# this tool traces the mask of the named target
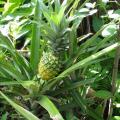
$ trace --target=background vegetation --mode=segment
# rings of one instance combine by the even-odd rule
[[[120,30],[119,26],[120,22],[120,2],[116,0],[39,0],[0,0],[0,120],[7,120],[47,120],[51,119],[56,120],[120,120],[120,71],[119,67],[120,45]],[[50,53],[50,39],[52,43],[52,48],[60,48],[62,52],[59,55],[59,57],[62,67],[58,75],[49,80],[42,80],[40,75],[38,73],[39,62],[44,53]],[[57,66],[55,66],[53,70],[56,70]]]

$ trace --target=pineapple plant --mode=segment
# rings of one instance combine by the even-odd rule
[[[62,57],[64,52],[66,51],[68,43],[68,33],[67,29],[68,27],[67,18],[66,20],[64,13],[65,9],[62,5],[61,8],[59,10],[55,11],[48,12],[44,10],[43,13],[43,14],[47,20],[48,23],[42,23],[41,31],[42,35],[42,38],[45,40],[47,40],[48,46],[48,51],[44,52],[40,60],[38,67],[38,72],[40,77],[44,80],[49,80],[57,76],[61,71],[63,67],[63,65],[62,61],[63,61]]]

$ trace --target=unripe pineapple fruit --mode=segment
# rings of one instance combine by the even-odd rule
[[[43,53],[43,55],[39,63],[38,70],[40,77],[44,80],[49,80],[55,77],[59,74],[60,70],[60,65],[61,67],[59,60],[60,59],[51,53]]]
[[[43,16],[45,17],[47,22],[42,21],[44,22],[43,23],[41,27],[41,36],[44,41],[47,41],[46,48],[47,48],[46,51],[48,52],[44,53],[40,60],[38,67],[38,72],[40,77],[44,80],[48,80],[52,79],[57,76],[58,76],[59,73],[64,69],[63,65],[64,61],[64,52],[68,49],[69,41],[69,25],[68,21],[69,22],[64,14],[65,10],[65,5],[63,8],[61,5],[58,12],[58,9],[56,10],[49,9],[49,7],[45,7],[52,12],[46,13],[50,15],[46,16],[45,12],[43,12]]]

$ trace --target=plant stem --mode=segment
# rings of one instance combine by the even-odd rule
[[[111,90],[113,97],[114,96],[116,89],[116,82],[118,71],[118,67],[120,56],[120,48],[119,46],[116,50],[116,54],[114,60],[113,70],[112,77],[112,83],[111,81],[112,89]],[[110,105],[108,112],[108,120],[110,120],[112,116],[113,110],[113,99],[115,98],[111,97],[113,98],[110,98],[109,103],[109,107]],[[120,26],[119,29],[117,38],[119,41],[120,38],[120,34],[119,36],[120,30]]]

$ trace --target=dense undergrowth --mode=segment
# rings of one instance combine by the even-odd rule
[[[0,120],[7,120],[47,120],[51,119],[56,120],[120,120],[120,70],[119,66],[120,46],[120,2],[116,0],[73,0],[5,0],[0,0]]]

